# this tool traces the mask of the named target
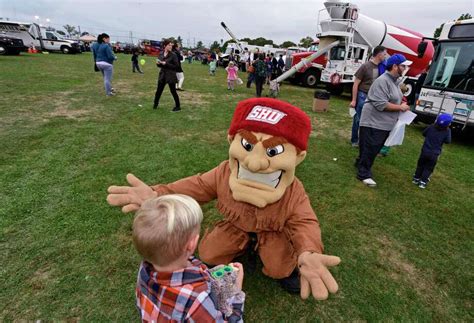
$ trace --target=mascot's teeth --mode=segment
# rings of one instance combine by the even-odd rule
[[[248,170],[244,168],[239,165],[238,178],[257,182],[276,188],[279,183],[282,172],[281,170],[266,174],[264,173],[255,173]]]

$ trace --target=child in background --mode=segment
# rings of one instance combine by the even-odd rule
[[[136,70],[141,74],[143,74],[143,73],[140,69],[138,61],[138,53],[135,49],[132,54],[132,59],[131,57],[132,65],[132,70],[134,74]]]
[[[235,63],[231,61],[225,70],[227,71],[227,82],[228,90],[234,91],[234,88],[237,77],[238,69],[238,67],[233,64]]]
[[[242,320],[243,307],[245,298],[245,294],[241,291],[243,279],[243,269],[241,264],[235,263],[229,265],[237,271],[237,276],[230,296],[227,289],[225,306],[230,309],[230,313],[226,315],[222,313],[218,307],[216,296],[219,292],[211,289],[213,279],[207,267],[200,261],[192,256],[198,243],[202,213],[200,206],[195,200],[188,196],[176,194],[172,194],[150,199],[144,202],[138,212],[133,223],[133,241],[136,248],[144,259],[141,264],[138,275],[136,290],[136,302],[143,322],[225,322],[237,322]]]
[[[215,76],[216,68],[217,68],[217,64],[216,60],[212,59],[211,60],[209,64],[209,72],[211,76]]]
[[[420,188],[425,189],[432,173],[437,163],[438,158],[441,153],[443,144],[451,142],[451,131],[449,127],[452,121],[452,116],[448,114],[440,114],[438,117],[434,125],[431,125],[423,131],[423,136],[425,136],[425,140],[419,157],[415,174],[412,182]]]

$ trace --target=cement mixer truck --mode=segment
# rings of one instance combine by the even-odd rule
[[[359,8],[353,3],[336,0],[324,2],[325,8],[319,11],[318,19],[320,31],[316,36],[320,39],[319,48],[323,47],[322,43],[330,43],[337,39],[341,43],[330,51],[325,67],[321,72],[321,82],[326,83],[329,91],[334,94],[341,94],[346,87],[349,93],[354,80],[354,74],[360,66],[370,58],[370,54],[377,45],[386,46],[388,54],[400,53],[413,62],[406,76],[405,83],[409,90],[405,94],[412,102],[413,98],[413,91],[418,75],[427,67],[433,56],[434,50],[433,44],[429,41],[423,54],[420,58],[417,53],[418,46],[424,35],[404,28],[389,25],[384,22],[371,18],[359,13]]]

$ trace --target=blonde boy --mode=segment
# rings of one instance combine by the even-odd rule
[[[193,255],[198,243],[202,212],[198,203],[189,196],[174,194],[151,199],[144,202],[138,212],[133,224],[133,241],[137,250],[144,258],[139,270],[136,289],[137,306],[140,312],[142,321],[153,322],[183,321],[206,322],[227,320],[232,323],[241,320],[245,295],[242,291],[243,272],[241,264],[234,264],[239,270],[239,276],[237,282],[239,292],[234,295],[231,300],[233,311],[232,316],[226,317],[216,308],[215,298],[211,290],[210,275],[207,267]]]

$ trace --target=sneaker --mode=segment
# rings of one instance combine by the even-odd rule
[[[297,270],[295,269],[291,274],[290,276],[279,280],[279,282],[282,288],[291,294],[296,294],[300,293],[300,288],[301,290],[300,284],[300,280],[299,275]]]
[[[179,107],[174,107],[172,110],[172,112],[177,112],[181,111],[181,108]]]
[[[418,185],[420,183],[420,179],[419,178],[415,178],[415,176],[412,181],[413,184]]]
[[[111,94],[107,94],[107,97],[116,96],[116,93],[114,92],[109,93]]]
[[[377,183],[371,178],[368,178],[363,180],[362,179],[362,183],[369,187],[376,187]]]
[[[420,181],[418,187],[422,189],[425,189],[427,185],[428,184],[422,181]]]
[[[113,88],[111,88],[111,92],[114,93],[117,91]]]
[[[158,104],[154,104],[153,107],[153,109],[157,109],[158,108]]]
[[[359,147],[359,145],[356,141],[356,143],[351,143],[351,146],[355,148]]]
[[[185,90],[181,88],[177,88],[177,91],[183,91]]]

